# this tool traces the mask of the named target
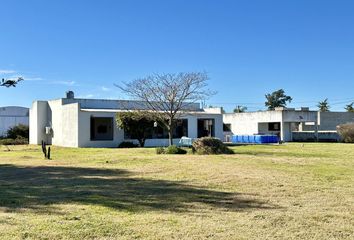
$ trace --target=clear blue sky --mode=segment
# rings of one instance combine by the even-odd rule
[[[111,1],[67,0],[55,1],[33,0],[29,1],[1,0],[0,38],[0,79],[21,75],[27,80],[14,89],[0,88],[1,106],[12,105],[30,106],[33,100],[58,98],[64,96],[65,91],[72,90],[80,97],[101,98],[126,98],[112,84],[127,81],[153,73],[200,71],[207,71],[210,77],[209,87],[219,92],[206,103],[231,109],[237,104],[248,106],[249,110],[264,109],[264,94],[282,88],[295,99],[291,107],[308,106],[314,107],[318,101],[328,97],[333,110],[342,110],[344,105],[354,100],[354,1],[348,0],[288,0],[269,1],[235,0],[142,0]]]

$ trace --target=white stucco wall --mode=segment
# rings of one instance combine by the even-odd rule
[[[44,140],[47,144],[51,144],[59,146],[64,146],[73,147],[78,146],[77,127],[78,123],[77,119],[79,107],[77,103],[65,105],[62,105],[62,101],[60,98],[59,100],[47,101],[38,101],[34,102],[30,110],[30,144],[40,144]],[[48,135],[46,133],[46,127],[52,127],[52,133]]]
[[[62,110],[62,101],[63,100],[60,99],[56,100],[48,101],[49,108],[48,111],[51,117],[51,119],[48,118],[47,120],[46,126],[51,126],[52,128],[51,144],[59,146],[62,146],[63,141],[63,136],[62,131],[63,127]],[[47,140],[49,143],[51,142]],[[69,126],[64,126],[67,127]]]
[[[116,113],[112,112],[91,112],[79,111],[78,137],[79,139],[78,143],[78,147],[110,147],[108,148],[117,147],[123,140],[124,142],[124,131],[118,128],[117,127],[115,123],[116,123],[116,116],[115,118]],[[91,116],[94,117],[112,117],[113,119],[113,141],[101,141],[103,140],[95,141],[91,141],[90,136],[91,132],[90,130],[90,126]]]
[[[79,109],[80,107],[78,103],[75,103],[71,104],[63,105],[61,109],[61,126],[57,126],[53,124],[53,128],[57,129],[58,128],[61,133],[61,137],[60,139],[56,138],[56,142],[55,145],[63,146],[68,147],[78,147],[79,145],[79,126],[78,128],[79,122]]]
[[[261,111],[259,112],[234,113],[228,113],[223,115],[223,119],[224,123],[231,124],[231,129],[233,134],[244,134],[251,135],[260,133],[261,131],[265,131],[265,126],[261,124],[259,129],[259,123],[278,122],[282,122],[282,111]],[[266,128],[268,131],[268,124]]]
[[[47,126],[48,116],[48,102],[46,101],[34,101],[30,110],[30,138],[29,140],[30,144],[41,144],[41,141],[47,141],[47,138],[45,132],[45,127]]]

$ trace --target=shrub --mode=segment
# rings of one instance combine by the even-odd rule
[[[29,139],[25,138],[19,136],[18,138],[14,139],[7,138],[5,139],[0,139],[0,145],[24,145],[28,144],[28,140]]]
[[[174,145],[172,145],[168,147],[165,150],[165,154],[186,154],[187,152],[187,151]]]
[[[118,148],[135,148],[139,146],[140,145],[135,144],[132,142],[128,142],[124,141],[126,142],[121,142],[118,146]]]
[[[187,152],[187,151],[174,145],[172,145],[166,148],[160,147],[156,148],[156,153],[159,154],[186,154]]]
[[[163,147],[159,147],[157,148],[156,149],[156,154],[164,154],[165,153],[165,149]]]
[[[7,136],[5,137],[12,139],[18,139],[16,138],[21,137],[27,139],[29,138],[29,127],[25,125],[21,124],[18,125],[13,127],[11,127],[7,132]]]
[[[354,143],[354,123],[347,123],[349,124],[344,124],[337,126],[337,131],[340,136],[341,140],[346,143]]]
[[[199,154],[204,154],[208,155],[209,154],[234,154],[233,150],[229,149],[221,140],[214,138],[208,137],[204,137],[197,140],[193,142],[192,148],[193,152]]]

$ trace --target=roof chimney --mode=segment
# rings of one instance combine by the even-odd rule
[[[74,92],[72,91],[67,91],[66,94],[66,98],[69,99],[74,99]]]

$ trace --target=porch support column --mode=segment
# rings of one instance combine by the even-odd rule
[[[198,134],[198,118],[195,116],[188,116],[188,137],[191,138],[197,138]]]
[[[285,137],[285,133],[284,132],[285,130],[284,129],[285,125],[283,121],[280,123],[280,140],[283,141],[284,141]]]

